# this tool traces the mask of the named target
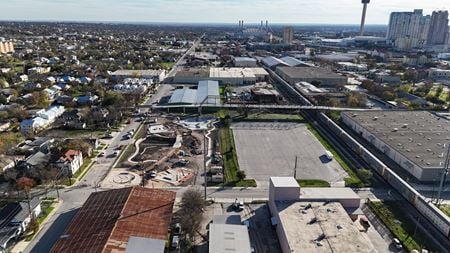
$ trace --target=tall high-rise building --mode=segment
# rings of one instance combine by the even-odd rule
[[[406,49],[411,48],[422,47],[425,43],[427,39],[430,24],[431,16],[423,16],[423,10],[417,9],[412,12],[395,12],[391,13],[387,35],[387,39],[393,42],[395,46],[401,48]]]
[[[360,30],[360,36],[363,36],[364,34],[365,19],[366,19],[367,6],[370,2],[370,0],[362,0],[363,8],[361,23]]]
[[[294,32],[292,27],[288,26],[289,27],[284,27],[283,32],[283,42],[286,44],[292,44],[294,37]]]
[[[14,46],[12,42],[0,42],[0,53],[2,54],[13,53],[14,51]]]
[[[446,44],[447,42],[447,38],[449,30],[449,15],[448,11],[434,11],[431,17],[430,26],[427,38],[427,44],[430,45],[435,45]]]

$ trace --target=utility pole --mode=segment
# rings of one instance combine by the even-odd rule
[[[297,173],[297,168],[298,160],[298,156],[296,156],[295,159],[294,174],[294,179],[296,179],[297,175],[296,177]]]

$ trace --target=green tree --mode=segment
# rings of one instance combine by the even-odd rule
[[[246,174],[245,171],[239,170],[237,173],[237,177],[239,180],[240,181],[244,180],[246,178]]]
[[[362,168],[363,169],[359,169],[357,172],[358,177],[365,183],[366,183],[366,184],[370,182],[370,180],[373,176],[373,175],[372,171],[368,169]]]
[[[105,96],[103,100],[103,105],[105,106],[109,106],[120,107],[124,105],[125,101],[124,97],[119,93],[111,91],[108,91]]]

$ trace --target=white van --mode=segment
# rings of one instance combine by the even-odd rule
[[[330,160],[333,160],[334,157],[333,154],[329,151],[328,150],[326,151],[325,152],[326,157]]]

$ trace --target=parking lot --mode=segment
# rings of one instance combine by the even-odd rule
[[[269,177],[274,176],[294,176],[295,161],[296,156],[298,160],[296,174],[298,179],[320,179],[330,182],[332,186],[344,186],[344,178],[348,176],[336,160],[329,160],[325,154],[325,149],[322,145],[308,129],[305,124],[289,123],[236,123],[232,125],[237,153],[240,169],[245,171],[248,178],[252,178],[256,180],[259,186],[268,186]]]

